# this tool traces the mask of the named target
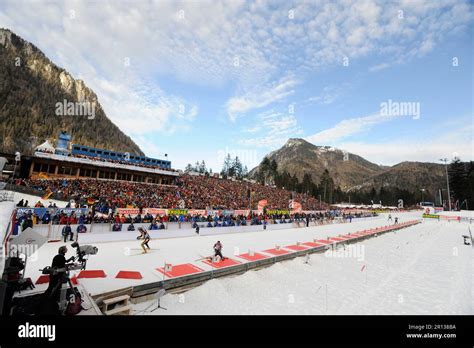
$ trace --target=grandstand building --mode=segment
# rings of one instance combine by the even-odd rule
[[[37,147],[34,156],[22,156],[21,161],[20,178],[42,178],[91,178],[162,184],[172,185],[180,174],[171,168],[171,161],[164,160],[103,149],[96,148],[75,144],[69,145],[70,136],[61,131],[56,149],[46,142]]]

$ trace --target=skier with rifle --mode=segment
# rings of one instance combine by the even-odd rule
[[[151,249],[148,244],[148,243],[151,239],[149,234],[148,233],[144,228],[140,227],[139,230],[140,234],[141,232],[140,236],[137,237],[137,239],[142,239],[141,246],[143,250],[142,254],[147,253],[146,249],[147,248],[150,250]],[[146,248],[145,247],[146,245]]]
[[[214,258],[218,256],[219,256],[220,260],[220,261],[224,261],[225,259],[222,254],[222,249],[223,247],[220,241],[217,241],[214,245]],[[211,259],[212,261],[212,258]]]

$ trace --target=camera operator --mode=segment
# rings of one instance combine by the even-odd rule
[[[61,285],[64,282],[66,273],[66,264],[69,262],[74,261],[74,256],[66,260],[65,255],[68,250],[66,246],[61,246],[58,250],[58,254],[53,258],[51,267],[52,271],[57,270],[57,272],[52,272],[49,276],[49,285],[44,295],[49,298],[53,298],[55,301],[59,300]]]

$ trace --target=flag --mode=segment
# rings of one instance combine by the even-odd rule
[[[361,267],[361,272],[363,272],[366,267],[364,264],[362,268]]]
[[[264,207],[268,204],[267,200],[260,200],[258,203],[258,210],[263,210]]]
[[[180,193],[178,190],[176,193],[176,196],[179,200],[181,198]]]
[[[50,187],[48,187],[45,194],[42,197],[42,199],[46,200],[54,193],[48,188]]]
[[[301,203],[298,202],[294,200],[290,200],[289,204],[289,208],[294,210],[298,212],[300,212],[302,211],[302,207]]]

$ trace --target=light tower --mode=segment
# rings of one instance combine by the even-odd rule
[[[448,170],[447,163],[448,159],[447,158],[441,159],[439,160],[445,163],[446,176],[447,184],[448,203],[448,208],[450,212],[451,210],[451,201],[449,185],[449,181]]]

